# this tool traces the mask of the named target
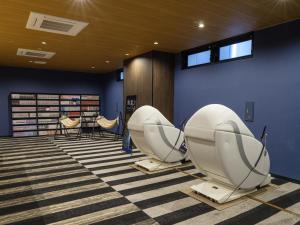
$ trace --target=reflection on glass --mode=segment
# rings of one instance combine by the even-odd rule
[[[193,66],[198,65],[209,63],[210,63],[211,52],[212,51],[208,50],[206,51],[205,51],[189,55],[188,56],[188,61],[187,66],[189,67]]]
[[[237,43],[225,46],[220,48],[220,61],[229,59],[241,57],[251,55],[252,53],[252,40],[248,40],[246,41]]]

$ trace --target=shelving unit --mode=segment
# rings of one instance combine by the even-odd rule
[[[81,115],[80,105],[81,103],[81,95],[61,95],[60,98],[60,111],[62,115],[65,115],[71,118],[79,118]],[[77,133],[78,131],[78,129],[68,129],[68,133]]]
[[[49,135],[53,135],[55,134],[56,126],[57,126],[60,114],[60,95],[56,94],[37,94],[37,106],[38,128],[38,135],[40,136]],[[61,134],[61,130],[59,129],[57,134]]]
[[[38,132],[37,127],[37,110],[36,106],[37,104],[36,99],[36,95],[34,94],[16,94],[14,93],[10,95],[11,112],[12,130],[12,132],[14,137],[32,136],[37,136]]]
[[[100,112],[100,96],[96,95],[53,94],[25,93],[11,93],[9,97],[11,112],[12,136],[15,137],[41,136],[48,135],[54,135],[60,116],[65,115],[71,118],[82,118],[82,128],[88,129],[92,127],[94,119]],[[68,133],[77,133],[77,129],[69,129]],[[62,134],[61,126],[59,124],[59,129],[57,134]]]
[[[82,95],[81,98],[81,104],[82,122],[82,126],[85,130],[94,126],[94,119],[99,115],[100,109],[100,97],[96,95],[92,96],[93,95]]]

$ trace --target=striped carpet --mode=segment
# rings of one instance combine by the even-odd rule
[[[202,176],[193,166],[184,167],[182,172],[175,170],[147,175],[129,166],[134,162],[147,157],[136,149],[131,156],[121,152],[121,140],[115,141],[108,137],[95,140],[84,138],[78,141],[62,140],[51,141],[46,138],[0,138],[0,224],[120,224],[124,225],[131,224],[147,225],[154,224],[185,224],[189,225],[232,224],[299,224],[299,217],[295,214],[300,214],[300,185],[280,179],[274,179],[271,181],[279,187],[275,190],[258,196],[254,199],[250,199],[240,204],[222,211],[219,211],[180,192],[184,187],[188,187],[199,182],[192,174]]]

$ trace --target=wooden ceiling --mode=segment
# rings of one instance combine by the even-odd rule
[[[300,18],[300,0],[294,0],[155,0],[17,0],[2,0],[0,6],[1,17],[0,22],[0,66],[31,67],[75,71],[105,73],[121,67],[124,59],[155,49],[175,53],[194,47],[251,31],[257,30]],[[31,30],[25,28],[29,15],[31,11],[88,22],[88,26],[76,37]],[[36,65],[28,62],[31,58],[16,56],[17,48],[39,49],[57,53],[46,65]],[[199,20],[206,24],[204,29],[198,29]],[[42,45],[41,41],[46,41],[48,45]],[[154,45],[153,41],[158,41],[159,45]],[[111,63],[105,63],[107,59]],[[97,67],[93,70],[91,66]],[[126,57],[126,53],[131,54]]]

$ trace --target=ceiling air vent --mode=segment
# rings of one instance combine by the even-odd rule
[[[38,64],[42,64],[40,65],[44,64],[47,64],[47,62],[43,61],[33,61],[33,63]]]
[[[56,53],[54,52],[50,52],[34,50],[18,48],[17,53],[18,56],[32,57],[37,58],[49,59],[53,57]]]
[[[69,19],[58,17],[32,12],[31,12],[28,19],[26,27],[27,29],[31,29],[36,30],[48,32],[61,34],[66,35],[75,36],[81,31],[88,25],[88,23]]]

